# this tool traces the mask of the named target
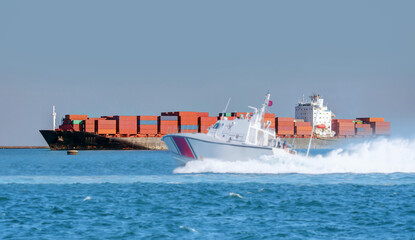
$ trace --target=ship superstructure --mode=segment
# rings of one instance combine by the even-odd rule
[[[336,134],[332,129],[332,118],[334,115],[332,111],[328,109],[327,105],[324,105],[324,99],[318,94],[314,94],[310,97],[310,101],[306,102],[303,97],[303,100],[299,102],[295,108],[295,119],[302,119],[306,122],[311,122],[314,130],[314,134],[320,137],[332,137]]]

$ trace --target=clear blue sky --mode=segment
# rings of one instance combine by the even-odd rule
[[[223,109],[228,98],[232,97],[230,110],[247,111],[246,105],[260,104],[266,91],[270,89],[275,106],[270,109],[281,116],[294,116],[294,106],[304,93],[307,97],[313,91],[321,93],[338,117],[347,118],[364,116],[383,117],[392,122],[394,132],[414,131],[415,103],[413,96],[415,89],[415,1],[156,1],[0,1],[0,145],[46,145],[38,130],[51,128],[51,107],[56,104],[59,119],[67,113],[97,116],[118,114],[125,115],[158,114],[162,111],[189,110],[208,111],[215,115]]]

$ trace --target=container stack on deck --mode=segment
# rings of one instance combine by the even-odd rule
[[[137,116],[115,116],[116,122],[116,130],[118,134],[127,135],[136,135],[137,133]]]
[[[198,118],[199,118],[196,112],[174,112],[175,115],[179,117],[179,132],[184,133],[194,133],[198,132]]]
[[[164,112],[166,113],[162,113],[160,117],[158,118],[159,134],[166,135],[164,134],[178,133],[179,129],[179,117],[174,115],[174,112]]]
[[[359,120],[356,120],[355,123],[355,135],[358,136],[370,136],[374,133],[373,132],[372,128],[370,124],[364,124],[363,121]]]
[[[337,133],[335,134],[339,137],[347,137],[355,135],[355,126],[354,119],[333,119],[332,122],[332,130]]]
[[[294,125],[294,134],[298,136],[305,137],[309,137],[311,136],[312,128],[311,122],[305,122],[303,121],[295,120]]]
[[[138,116],[137,121],[138,128],[138,132],[140,135],[155,136],[158,134],[158,116]]]
[[[271,125],[269,127],[273,129],[275,129],[275,125],[276,127],[275,123],[276,121],[275,114],[271,113],[265,113],[264,116],[264,122],[266,125],[269,120],[271,123]]]
[[[104,119],[98,119],[100,120],[96,120],[97,124],[97,134],[115,134],[117,133],[116,129],[117,125],[117,121],[116,120],[108,119],[102,120]]]
[[[60,129],[65,130],[79,131],[83,131],[84,130],[83,123],[85,122],[83,121],[88,119],[88,116],[86,115],[65,115],[65,117],[63,120],[63,124],[59,126]]]
[[[66,115],[58,130],[65,131],[74,131],[85,132],[108,136],[129,137],[157,137],[168,134],[181,132],[182,133],[207,133],[209,127],[213,126],[222,116],[230,120],[238,118],[250,118],[253,113],[245,112],[219,113],[218,116],[209,116],[209,112],[164,112],[159,116],[103,116],[100,118],[90,118],[86,115]],[[390,135],[390,122],[385,122],[383,118],[367,118],[347,119],[332,119],[332,130],[336,133],[335,137],[339,138],[360,137],[366,137],[384,135]],[[311,137],[312,124],[301,119],[296,119],[289,117],[275,117],[275,114],[269,113],[265,113],[264,118],[264,123],[271,122],[269,127],[276,130],[276,135],[282,137]]]
[[[386,122],[385,123],[384,118],[371,118],[367,117],[365,118],[357,118],[360,120],[365,124],[370,124],[371,127],[373,131],[372,132],[373,135],[390,135],[390,122]]]
[[[278,117],[275,119],[276,123],[276,134],[280,136],[293,135],[294,135],[294,118],[290,117]]]
[[[199,128],[199,132],[203,133],[207,133],[208,132],[208,128],[212,126],[218,121],[218,117],[201,116],[200,118],[199,116],[199,123],[198,121]]]

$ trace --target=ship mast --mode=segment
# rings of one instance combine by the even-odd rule
[[[249,106],[247,106],[255,111],[254,116],[254,118],[252,118],[253,122],[250,122],[246,138],[245,143],[250,143],[256,145],[257,145],[258,141],[258,133],[260,130],[261,122],[264,118],[264,115],[266,107],[267,106],[269,105],[270,97],[270,93],[268,92],[265,97],[264,103],[263,104],[259,112],[257,108]],[[254,134],[254,142],[250,142],[250,136],[252,134]],[[253,132],[251,133],[250,129],[253,129]]]
[[[52,114],[53,120],[53,129],[51,130],[55,130],[56,128],[56,116],[55,107],[53,104],[53,110]]]
[[[265,97],[265,98],[264,102],[260,111],[259,120],[257,117],[257,122],[263,121],[262,120],[264,117],[265,110],[268,105],[269,105],[270,97],[270,93],[268,92]]]

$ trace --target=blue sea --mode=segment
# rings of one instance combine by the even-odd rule
[[[280,158],[260,158],[245,162],[224,162],[215,158],[192,162],[184,166],[178,166],[167,151],[81,151],[75,156],[68,156],[65,151],[35,150],[0,150],[0,239],[415,239],[415,150],[413,141],[401,139],[365,143],[343,149],[327,150],[313,150],[309,159],[302,156]]]

